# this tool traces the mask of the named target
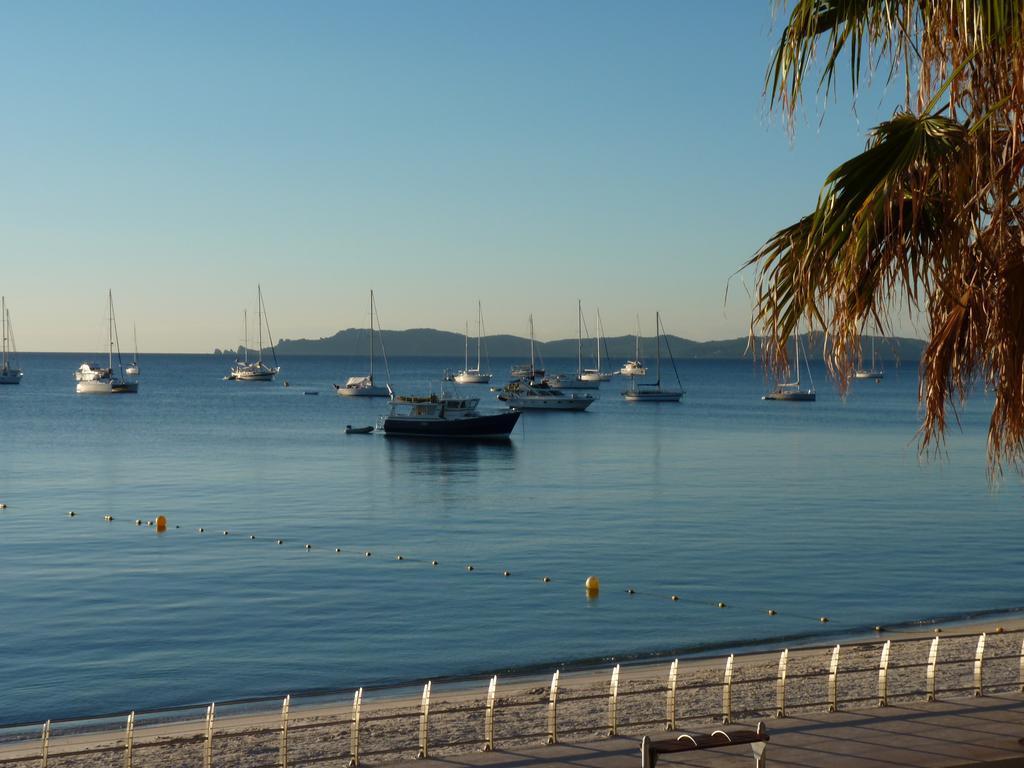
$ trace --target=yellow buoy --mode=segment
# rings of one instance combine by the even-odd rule
[[[718,602],[717,605],[717,607],[722,608],[726,608],[727,606],[728,605],[724,602]]]
[[[544,576],[543,578],[543,582],[545,583],[549,583],[551,582],[551,578],[547,576]]]
[[[588,596],[592,597],[598,595],[600,588],[600,582],[598,577],[594,576],[589,576],[585,582],[585,588]]]
[[[167,521],[165,516],[159,515],[156,519],[156,527],[158,532],[165,532],[167,525]]]
[[[5,503],[0,503],[0,509],[5,509],[7,508],[7,504]]]
[[[822,623],[827,623],[829,622],[829,618],[825,616],[823,616],[819,618],[819,622]]]
[[[677,601],[679,600],[679,596],[677,595],[672,595],[671,598],[672,601]]]
[[[772,609],[769,609],[767,612],[769,616],[773,616],[777,615],[777,614],[776,610]]]

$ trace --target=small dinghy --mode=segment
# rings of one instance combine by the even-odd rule
[[[347,424],[345,430],[346,434],[368,434],[374,431],[374,426],[354,427]]]
[[[320,393],[319,392],[314,390],[308,390],[303,392],[303,394],[307,396],[316,396]]]

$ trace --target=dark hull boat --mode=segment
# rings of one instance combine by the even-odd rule
[[[520,414],[517,410],[490,414],[481,414],[476,409],[478,398],[461,399],[442,397],[403,397],[397,396],[392,399],[390,413],[382,418],[378,427],[387,435],[442,438],[507,439],[518,421]]]

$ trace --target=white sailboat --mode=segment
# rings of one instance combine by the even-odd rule
[[[877,382],[884,378],[885,374],[884,370],[876,363],[875,346],[875,335],[871,336],[871,361],[870,366],[867,370],[863,369],[857,369],[854,373],[855,379],[872,379]]]
[[[602,348],[605,347],[603,326],[599,308],[597,314],[596,360],[596,368],[583,369],[580,379],[587,381],[607,382],[611,380],[613,373],[602,371]],[[606,347],[604,357],[608,357]]]
[[[621,368],[618,373],[625,376],[642,376],[646,375],[646,370],[640,356],[640,330],[639,315],[637,315],[636,324],[635,347],[635,356],[633,360],[628,360]]]
[[[452,379],[458,384],[486,384],[490,382],[493,374],[483,372],[481,366],[482,327],[483,327],[481,304],[478,300],[478,316],[477,351],[476,368],[469,368],[469,343],[468,322],[466,331],[465,358],[464,369],[455,375]]]
[[[515,379],[532,380],[544,377],[545,371],[543,367],[538,368],[536,364],[533,315],[529,315],[530,339],[530,362],[516,364],[511,367],[511,376]]]
[[[0,323],[2,323],[2,363],[0,363],[0,385],[16,385],[20,383],[24,372],[16,366],[16,349],[11,325],[9,312],[6,308],[5,297],[0,297]]]
[[[536,383],[528,380],[518,380],[508,385],[497,395],[498,399],[508,404],[510,408],[521,410],[543,410],[584,411],[598,399],[599,395],[588,392],[566,392],[552,386],[545,382]]]
[[[786,383],[778,383],[775,389],[763,396],[762,400],[790,401],[805,402],[816,401],[816,394],[808,363],[806,363],[808,376],[811,381],[811,385],[807,390],[802,389],[800,377],[800,351],[802,344],[798,328],[795,340],[796,353],[794,369],[796,373],[795,381]]]
[[[112,299],[112,292],[108,290],[108,366],[104,368],[88,362],[82,364],[75,372],[76,386],[76,394],[114,394],[137,393],[139,384],[135,381],[128,381],[125,377],[116,329],[116,323]],[[113,376],[113,360],[115,345],[117,349],[119,376]]]
[[[126,375],[137,376],[140,374],[140,369],[138,361],[137,329],[133,322],[134,356],[132,361],[125,369]]]
[[[622,392],[622,397],[628,402],[679,402],[684,393],[682,389],[675,363],[666,338],[665,340],[679,389],[664,388],[661,384],[661,356],[660,352],[663,330],[660,320],[660,313],[656,313],[656,381],[650,384],[637,384],[635,376],[632,380],[630,389]]]
[[[370,323],[369,346],[369,375],[349,377],[344,386],[335,384],[334,386],[338,395],[349,397],[355,396],[366,397],[390,397],[393,392],[389,383],[382,386],[375,384],[373,371],[374,355],[373,345],[374,339],[374,323],[376,315],[374,293],[371,289],[370,294]],[[388,370],[386,353],[381,338],[380,342],[386,371]],[[378,338],[380,335],[380,326],[378,320],[377,327]]]
[[[270,382],[280,371],[280,367],[277,363],[276,352],[268,321],[267,327],[274,363],[273,367],[267,365],[262,358],[263,347],[262,338],[262,332],[266,316],[260,284],[258,286],[258,339],[257,360],[250,364],[248,360],[247,325],[247,313],[243,313],[245,329],[244,334],[244,360],[236,361],[226,380],[258,382]]]
[[[600,385],[600,379],[584,378],[582,364],[582,315],[581,304],[578,299],[578,339],[577,362],[577,370],[575,375],[565,374],[558,374],[545,381],[557,389],[584,389],[589,390],[598,389]]]

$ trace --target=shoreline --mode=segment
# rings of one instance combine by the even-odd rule
[[[497,749],[543,743],[548,718],[551,677],[557,668],[559,674],[558,737],[566,742],[605,737],[609,730],[609,686],[612,668],[619,663],[618,703],[619,733],[625,736],[664,728],[669,657],[629,662],[610,661],[584,669],[549,667],[546,673],[498,677],[494,736]],[[934,636],[949,638],[941,650],[939,697],[969,689],[974,651],[979,633],[988,632],[986,684],[990,690],[1018,687],[1024,617],[1019,613],[980,620],[894,632],[870,633],[833,639],[843,647],[839,698],[847,707],[877,700],[879,648],[890,639],[895,663],[890,673],[891,701],[922,699],[923,657]],[[417,752],[422,701],[419,681],[363,691],[360,753],[377,764],[413,758]],[[218,702],[213,742],[220,759],[239,765],[261,765],[280,748],[282,696]],[[351,688],[338,691],[294,694],[290,709],[291,753],[296,763],[332,754],[347,760],[353,711]],[[430,754],[449,755],[479,750],[483,742],[487,677],[453,681],[434,680],[429,722]],[[186,744],[198,754],[205,744],[204,704],[135,713],[135,766],[161,766]],[[126,712],[103,716],[53,722],[49,751],[64,766],[88,766],[101,754],[124,751]],[[679,720],[687,723],[720,722],[726,653],[679,656]],[[777,667],[782,646],[736,652],[731,707],[736,722],[755,712],[762,720],[775,713]],[[788,709],[821,711],[832,646],[816,644],[790,645]],[[40,723],[0,726],[0,765],[40,754]]]
[[[693,647],[619,654],[557,662],[543,662],[488,671],[408,679],[399,681],[335,688],[314,688],[221,699],[217,700],[218,706],[262,708],[261,705],[277,704],[286,696],[311,699],[352,696],[358,688],[381,699],[396,700],[404,699],[410,690],[419,689],[428,682],[456,691],[474,690],[495,675],[501,680],[528,682],[549,681],[554,671],[575,675],[606,673],[613,665],[632,670],[663,666],[675,659],[692,666],[701,666],[709,660],[721,660],[730,655],[743,660],[759,659],[767,655],[776,657],[782,648],[803,651],[892,640],[896,643],[946,635],[977,635],[984,631],[991,633],[1000,627],[1007,632],[1024,631],[1024,608],[981,610],[962,617],[921,619],[885,626],[880,632],[868,627],[776,636],[750,641],[721,641]],[[132,710],[124,709],[81,715],[70,715],[48,718],[55,725],[127,718]],[[138,714],[173,716],[203,710],[210,701],[173,704],[137,710]],[[3,732],[40,726],[41,720],[0,721],[0,745],[3,741]]]

